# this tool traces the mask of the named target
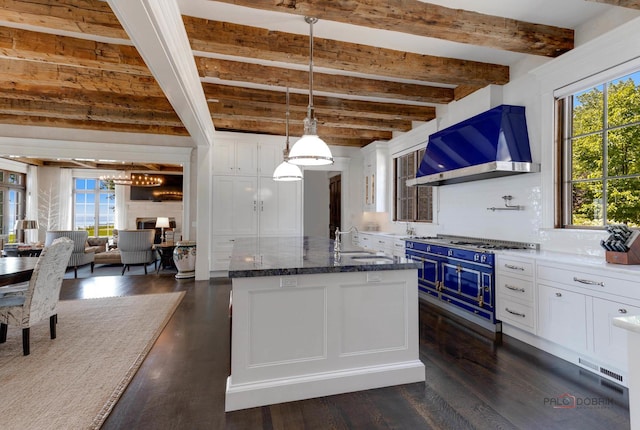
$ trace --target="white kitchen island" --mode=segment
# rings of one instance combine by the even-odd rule
[[[425,367],[419,359],[417,264],[400,257],[363,259],[344,252],[338,259],[333,252],[333,241],[326,238],[243,238],[236,241],[229,274],[232,285],[231,374],[227,380],[225,410],[228,411],[387,386],[425,381]]]

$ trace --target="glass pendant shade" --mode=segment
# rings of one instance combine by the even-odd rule
[[[303,178],[302,172],[298,166],[287,162],[288,161],[284,161],[279,165],[278,165],[274,171],[273,176],[273,180],[278,181],[293,181],[302,180]]]
[[[332,164],[333,160],[332,154],[326,143],[315,134],[304,134],[293,146],[290,151],[288,161],[292,164],[307,166],[314,166]]]

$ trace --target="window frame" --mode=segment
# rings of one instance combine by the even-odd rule
[[[554,92],[555,106],[555,145],[556,163],[554,167],[556,179],[554,222],[554,228],[573,229],[602,230],[612,221],[608,217],[607,207],[608,203],[608,182],[621,179],[636,178],[640,179],[640,172],[632,175],[609,175],[609,134],[613,131],[629,127],[640,127],[640,120],[619,125],[609,125],[609,119],[608,98],[610,85],[633,75],[640,73],[640,64],[635,64],[615,68],[558,90]],[[573,180],[573,153],[572,142],[577,139],[597,134],[601,140],[600,150],[602,166],[600,179],[602,196],[602,225],[593,225],[573,224],[573,185],[582,182],[586,183],[593,182],[596,178],[590,180]],[[583,92],[598,87],[602,87],[602,128],[579,136],[573,136],[573,98]],[[635,81],[636,87],[640,86],[640,81]]]
[[[25,173],[4,169],[0,169],[0,192],[2,193],[0,213],[0,232],[3,236],[7,236],[8,240],[11,242],[16,240],[16,233],[14,228],[17,220],[26,218],[26,186],[27,178]],[[15,202],[16,207],[15,210],[11,210],[12,201],[9,197],[10,192],[16,192],[18,197]],[[18,178],[18,181],[12,181],[11,178]]]
[[[109,186],[107,181],[102,181],[98,178],[93,177],[73,176],[73,201],[72,228],[75,230],[87,230],[90,237],[99,237],[100,229],[100,211],[101,203],[100,198],[101,194],[108,194],[112,196],[112,205],[113,209],[110,215],[111,223],[106,226],[107,232],[107,236],[111,236],[115,227],[116,194],[114,188]],[[93,210],[94,221],[93,226],[85,227],[79,227],[76,222],[77,210],[77,197],[79,194],[86,195],[94,195]],[[87,181],[95,181],[95,188],[77,189],[78,180]]]
[[[392,158],[393,162],[393,184],[394,188],[393,221],[398,222],[425,223],[434,224],[434,194],[433,187],[429,186],[420,186],[428,189],[428,195],[421,198],[419,194],[418,186],[410,187],[403,185],[405,189],[409,190],[411,194],[408,198],[412,200],[412,205],[411,214],[399,214],[399,205],[400,199],[407,199],[399,195],[399,180],[406,182],[407,179],[414,179],[425,151],[425,148],[414,149],[397,154]],[[405,175],[399,178],[399,161],[413,155],[414,161],[413,171],[412,175]],[[426,205],[427,218],[423,219],[419,218],[420,208]],[[409,216],[403,217],[399,215],[407,215]]]

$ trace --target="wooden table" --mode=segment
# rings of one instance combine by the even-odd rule
[[[160,263],[158,266],[156,273],[158,273],[162,269],[176,269],[175,264],[173,258],[173,251],[175,248],[175,243],[171,242],[163,242],[155,245],[155,249],[159,251],[160,257]]]
[[[36,263],[39,257],[6,257],[4,258],[0,258],[0,286],[3,286],[28,281],[30,279]]]

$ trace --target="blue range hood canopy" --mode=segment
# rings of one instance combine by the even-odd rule
[[[539,165],[532,163],[525,113],[525,108],[521,106],[501,105],[452,126],[430,135],[424,155],[415,178],[407,181],[407,186],[422,185],[444,185],[498,177],[515,174],[539,171]]]

